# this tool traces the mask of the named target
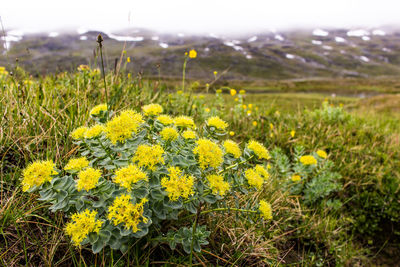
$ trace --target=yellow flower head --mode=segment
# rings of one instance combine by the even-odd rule
[[[122,143],[127,139],[131,138],[133,133],[137,133],[139,127],[141,123],[143,123],[142,115],[139,114],[134,111],[130,110],[122,111],[121,114],[115,117],[106,124],[106,134],[108,139],[115,145],[118,141]]]
[[[131,164],[126,167],[120,169],[115,172],[115,177],[113,178],[114,182],[127,189],[128,193],[132,190],[132,186],[137,183],[137,182],[142,180],[147,181],[148,179],[147,174],[135,165]]]
[[[230,189],[230,185],[228,182],[224,181],[223,177],[220,175],[209,175],[205,178],[207,178],[209,185],[210,189],[212,190],[213,194],[219,194],[220,196],[224,196]]]
[[[315,165],[317,164],[317,160],[311,155],[307,155],[300,157],[300,162],[304,165]]]
[[[70,135],[74,140],[79,140],[84,138],[85,134],[88,129],[88,128],[83,126],[81,127],[80,127],[74,130]]]
[[[217,89],[216,92],[217,94],[221,94],[222,92],[222,90],[221,89]]]
[[[214,76],[215,76],[219,73],[216,71],[213,72]]]
[[[131,202],[131,195],[123,194],[115,199],[112,205],[108,209],[108,213],[107,218],[112,221],[115,226],[116,226],[122,223],[124,224],[125,229],[131,229],[133,233],[135,233],[140,230],[137,225],[141,222],[147,223],[148,219],[143,215],[144,209],[144,205],[148,200],[144,197],[139,203],[133,204]]]
[[[131,62],[131,58],[129,57],[127,57],[127,63],[130,63]]]
[[[320,158],[326,159],[328,155],[327,154],[324,150],[319,150],[318,149],[317,154]]]
[[[187,130],[183,132],[182,135],[185,139],[195,139],[196,137],[196,133],[194,131],[190,130]]]
[[[245,90],[241,90],[240,89],[239,94],[243,95],[247,92]]]
[[[174,128],[170,127],[165,127],[160,133],[161,136],[163,140],[168,141],[172,141],[176,140],[178,136],[178,132]]]
[[[41,185],[52,180],[52,176],[57,174],[56,170],[55,169],[55,165],[52,160],[47,160],[45,161],[37,161],[30,164],[27,167],[23,172],[23,177],[22,181],[23,191],[25,192],[31,189],[32,187]]]
[[[245,111],[247,108],[247,106],[246,105],[242,105],[242,107]]]
[[[201,169],[205,169],[209,167],[217,168],[222,164],[223,160],[223,153],[220,147],[215,143],[207,139],[202,138],[197,141],[197,146],[193,149],[194,154],[198,155],[198,159]]]
[[[207,121],[208,126],[211,126],[223,131],[228,127],[228,123],[227,123],[218,117],[216,116],[212,116],[214,117],[210,117]]]
[[[237,93],[238,92],[234,89],[230,89],[230,92],[231,96],[235,96]]]
[[[84,137],[88,139],[95,138],[99,136],[105,131],[105,127],[103,125],[97,124],[86,130]]]
[[[64,170],[68,171],[72,170],[75,171],[79,171],[89,166],[89,162],[86,157],[82,157],[78,158],[70,159],[68,163],[65,165]]]
[[[235,158],[239,158],[240,157],[242,153],[238,144],[235,142],[231,140],[225,140],[223,144],[225,151],[228,154],[232,154]]]
[[[290,132],[291,137],[293,138],[294,137],[296,132],[293,130]]]
[[[236,97],[234,100],[236,102],[240,99]]]
[[[267,180],[269,178],[269,174],[267,170],[263,167],[265,166],[260,165],[256,165],[254,169],[255,169],[255,170],[259,175],[263,177],[264,180]]]
[[[249,104],[248,106],[250,110],[251,109],[253,108],[253,104]]]
[[[96,106],[90,111],[90,115],[92,116],[96,116],[100,115],[101,112],[103,112],[107,111],[107,105],[105,104],[101,104]]]
[[[248,149],[249,149],[255,153],[259,160],[260,159],[270,159],[270,156],[268,151],[265,147],[265,146],[258,142],[254,140],[251,140],[248,144]]]
[[[209,108],[205,108],[205,112],[209,113],[210,111],[210,109]]]
[[[299,175],[293,174],[295,175],[292,175],[291,179],[294,183],[295,182],[301,181],[301,176]]]
[[[166,115],[160,115],[155,119],[157,120],[164,125],[169,125],[173,123],[174,122],[172,118],[170,116]]]
[[[261,216],[266,220],[271,220],[272,218],[272,209],[271,205],[267,202],[263,200],[261,200],[260,203],[259,211],[261,212]]]
[[[197,53],[196,50],[193,49],[189,51],[189,58],[196,58],[197,57]]]
[[[161,179],[161,186],[165,188],[165,190],[168,194],[169,199],[172,201],[176,201],[180,197],[186,199],[195,192],[193,190],[194,179],[192,176],[184,175],[179,167],[168,167],[169,177],[165,177]]]
[[[98,233],[103,223],[101,220],[96,220],[97,211],[89,211],[87,208],[85,211],[78,213],[72,214],[71,221],[67,223],[65,228],[66,234],[70,236],[75,246],[80,246],[81,243],[91,232]]]
[[[192,118],[187,116],[179,116],[174,119],[174,124],[179,127],[187,127],[192,129],[195,128],[195,124]]]
[[[256,122],[258,121],[253,121],[252,124],[255,128],[256,127],[258,123]]]
[[[88,191],[96,187],[101,176],[101,172],[100,170],[90,167],[83,170],[82,170],[78,173],[77,188],[78,191],[84,190]]]
[[[87,65],[82,65],[84,64],[78,66],[78,68],[79,71],[85,71],[90,70],[90,67]]]
[[[137,163],[139,167],[146,167],[151,170],[155,170],[155,166],[160,163],[160,164],[164,164],[163,154],[164,152],[163,148],[159,145],[154,145],[154,146],[143,144],[137,148],[137,149],[132,161]]]
[[[161,105],[157,104],[150,104],[142,107],[142,109],[143,111],[146,116],[155,116],[161,114],[163,111],[163,107]]]
[[[229,134],[230,136],[234,136],[235,134],[235,132],[234,131],[230,131]]]
[[[255,169],[249,169],[245,171],[245,177],[247,180],[249,185],[252,186],[256,187],[259,191],[261,189],[264,182],[264,179],[259,175]]]

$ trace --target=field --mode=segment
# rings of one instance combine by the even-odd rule
[[[11,74],[3,70],[0,74],[0,157],[1,161],[0,230],[0,261],[3,266],[148,266],[161,265],[232,266],[392,266],[399,262],[400,208],[399,168],[400,164],[399,113],[400,98],[396,78],[382,78],[292,81],[248,82],[231,80],[227,83],[216,79],[210,82],[199,80],[186,80],[184,89],[179,79],[146,78],[129,72],[123,67],[117,72],[110,71],[103,77],[100,70],[92,66],[74,71],[32,77],[20,67],[13,68]],[[59,170],[71,159],[81,154],[83,145],[72,138],[71,133],[80,126],[88,126],[102,120],[90,114],[92,107],[107,102],[114,115],[128,108],[140,113],[142,106],[158,102],[163,108],[163,113],[172,116],[187,115],[193,118],[199,134],[207,133],[217,140],[233,139],[243,148],[255,139],[267,148],[271,157],[267,162],[269,175],[262,187],[257,190],[246,188],[243,195],[234,190],[217,201],[207,200],[194,210],[196,217],[194,226],[190,210],[181,210],[177,218],[156,223],[147,235],[132,238],[119,249],[112,249],[108,246],[101,247],[98,253],[91,252],[97,245],[75,246],[65,231],[65,225],[70,219],[71,210],[53,212],[49,210],[59,200],[38,200],[46,198],[40,192],[23,190],[21,183],[24,169],[33,161],[52,159]],[[193,236],[187,254],[187,245],[182,240],[173,251],[169,243],[157,235],[185,228],[195,233],[197,223],[201,234],[209,233],[208,241],[193,253]],[[272,206],[272,219],[263,219],[250,213],[241,213],[237,210],[248,209],[257,212],[258,200],[267,200]],[[218,116],[230,125],[225,132],[214,136],[206,120],[212,116]],[[306,154],[318,159],[318,167],[304,167],[298,160]],[[294,176],[298,173],[304,173],[299,182]],[[104,155],[102,159],[106,160],[114,155]],[[189,63],[197,59],[186,57]],[[111,143],[107,152],[113,152]],[[108,164],[101,168],[107,172]]]

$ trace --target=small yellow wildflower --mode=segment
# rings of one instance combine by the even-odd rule
[[[170,127],[165,127],[160,133],[161,136],[163,140],[168,141],[172,141],[176,140],[178,136],[178,132],[174,128]]]
[[[270,130],[273,130],[274,129],[274,125],[271,123],[268,125],[270,126]]]
[[[246,105],[242,105],[242,107],[245,111],[247,108],[247,106]]]
[[[234,131],[230,131],[229,134],[230,136],[234,136],[235,134],[235,132]]]
[[[210,111],[210,109],[209,108],[205,108],[205,112],[209,113]]]
[[[223,144],[225,151],[228,154],[232,154],[235,158],[239,158],[240,157],[242,153],[238,144],[235,142],[231,140],[225,140]]]
[[[78,66],[78,68],[79,71],[85,71],[90,70],[90,67],[87,65],[82,65],[84,64]]]
[[[73,170],[74,171],[79,171],[89,166],[89,162],[86,157],[82,157],[78,158],[70,159],[66,165],[65,164],[64,170],[69,171]]]
[[[169,125],[173,123],[174,122],[172,118],[173,117],[171,117],[168,115],[160,115],[155,119],[157,120],[163,124],[164,125]]]
[[[132,110],[128,110],[121,112],[121,114],[115,117],[106,124],[106,132],[107,136],[114,145],[118,142],[124,143],[126,139],[131,138],[133,133],[137,133],[139,127],[141,123],[143,123],[142,115]]]
[[[261,212],[261,216],[266,220],[271,220],[273,218],[272,215],[272,209],[271,205],[267,202],[263,200],[261,200],[260,203],[259,211]]]
[[[138,166],[141,167],[146,167],[151,170],[155,170],[155,166],[158,164],[164,164],[164,160],[163,157],[164,149],[159,145],[155,145],[153,146],[149,145],[143,144],[138,147],[134,156],[132,160],[134,162],[138,162]]]
[[[230,89],[230,92],[231,96],[235,96],[237,93],[238,92],[234,89]]]
[[[249,104],[248,106],[250,110],[251,109],[253,108],[253,104]]]
[[[196,50],[193,49],[189,51],[189,58],[196,58],[197,57],[197,53]]]
[[[142,107],[142,109],[145,115],[148,116],[155,116],[163,112],[163,109],[161,105],[157,104],[150,104]]]
[[[217,76],[218,73],[219,72],[215,71],[213,72],[214,76]]]
[[[207,121],[208,126],[214,127],[218,129],[223,131],[228,127],[228,123],[227,123],[221,119],[217,116],[212,116],[214,117],[210,117]]]
[[[269,178],[269,174],[267,170],[265,169],[263,165],[256,165],[255,168],[254,168],[257,173],[265,179],[263,180],[267,180]]]
[[[249,116],[253,113],[249,110],[247,112],[248,117]]]
[[[127,57],[127,63],[130,63],[131,62],[131,58],[129,57]]]
[[[176,201],[180,197],[185,199],[189,198],[189,196],[194,194],[193,188],[194,180],[193,176],[183,175],[182,170],[178,167],[169,167],[168,169],[169,175],[167,179],[167,177],[161,178],[161,186],[165,188],[165,190],[168,194],[169,199],[172,201]]]
[[[120,169],[115,172],[115,176],[116,175],[113,179],[115,183],[119,184],[123,187],[127,189],[128,193],[132,190],[132,186],[138,182],[142,180],[147,181],[148,179],[147,174],[135,165],[131,164],[126,167]]]
[[[193,149],[194,154],[198,155],[199,159],[198,159],[200,166],[202,169],[206,169],[208,167],[218,168],[222,163],[223,161],[223,153],[220,147],[215,143],[210,140],[204,138],[197,140],[197,146]]]
[[[256,127],[258,123],[256,122],[258,121],[253,121],[252,124],[255,128]]]
[[[217,94],[221,94],[222,93],[222,89],[217,89],[216,92]]]
[[[313,165],[317,164],[317,160],[311,155],[307,155],[300,157],[300,162],[304,165]]]
[[[273,138],[274,137],[274,133],[270,133],[270,137]]]
[[[255,169],[249,169],[245,171],[245,176],[247,180],[249,185],[252,186],[256,187],[259,191],[261,189],[264,182],[264,179],[259,175]]]
[[[194,131],[190,130],[187,130],[183,132],[182,135],[185,139],[195,139],[196,137],[196,133]]]
[[[213,174],[214,175],[209,175],[206,177],[208,181],[211,191],[212,189],[213,194],[219,194],[220,196],[224,196],[230,189],[230,185],[228,182],[224,181],[223,177],[221,175],[217,175]]]
[[[319,150],[318,149],[317,154],[320,158],[326,159],[328,155],[327,154],[324,150]]]
[[[294,131],[296,130],[292,130],[290,133],[291,137],[293,138],[294,137],[296,132]]]
[[[31,189],[32,187],[41,185],[52,180],[52,176],[57,174],[56,170],[55,169],[55,165],[52,160],[47,160],[45,161],[37,161],[30,164],[27,167],[23,172],[23,177],[22,181],[23,191],[25,192]]]
[[[247,92],[245,90],[241,90],[240,89],[239,94],[243,95]]]
[[[112,221],[115,226],[116,226],[122,223],[124,224],[125,229],[131,229],[133,233],[139,232],[138,224],[141,222],[147,223],[148,219],[143,215],[144,209],[144,205],[148,200],[144,197],[139,203],[133,204],[131,202],[131,195],[123,194],[115,199],[112,205],[108,209],[108,213],[107,218]]]
[[[250,140],[247,146],[248,146],[248,148],[254,152],[259,159],[270,159],[270,156],[268,151],[265,147],[265,146],[258,142],[254,140]]]
[[[85,133],[84,137],[88,139],[95,138],[102,134],[105,130],[105,127],[103,125],[97,124],[87,129],[87,131]]]
[[[76,140],[83,139],[85,134],[88,129],[87,127],[81,126],[83,127],[79,127],[73,131],[70,135],[74,140]]]
[[[295,182],[301,181],[301,176],[296,174],[295,174],[293,175],[292,175],[291,179],[294,183]]]
[[[100,170],[90,167],[83,170],[82,170],[78,173],[77,188],[78,191],[84,190],[88,191],[96,187],[101,176],[101,172]]]
[[[183,92],[182,90],[178,90],[177,93],[178,94],[180,95],[184,93]]]
[[[80,246],[81,243],[91,232],[98,233],[103,223],[101,220],[96,220],[97,211],[89,211],[89,208],[84,211],[79,213],[72,214],[71,221],[67,223],[65,228],[66,234],[70,236],[75,246]]]
[[[91,109],[90,114],[92,116],[96,116],[100,114],[102,112],[108,111],[107,110],[107,105],[105,104],[102,104],[98,105]]]
[[[179,127],[187,127],[192,129],[195,128],[195,124],[192,118],[187,116],[179,116],[174,119],[174,124]]]
[[[237,97],[233,100],[236,102],[239,100]]]

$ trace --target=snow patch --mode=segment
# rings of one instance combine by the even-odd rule
[[[121,36],[109,33],[108,32],[108,36],[112,39],[119,41],[126,41],[130,42],[131,41],[135,42],[139,42],[144,40],[144,37],[140,36],[133,37],[129,36]]]
[[[250,38],[246,41],[250,43],[251,42],[253,42],[257,40],[259,38],[256,36],[254,36]]]
[[[206,52],[209,52],[210,51],[209,47],[207,47],[203,50]]]
[[[248,59],[252,59],[252,56],[250,55],[246,55],[247,60]]]
[[[276,39],[280,41],[284,41],[284,39],[281,35],[277,34],[273,37]]]
[[[382,30],[378,29],[375,30],[373,30],[372,33],[373,35],[384,36],[387,34]]]
[[[159,39],[159,37],[157,36],[153,36],[152,35],[151,40],[156,41],[160,40]]]
[[[362,36],[361,38],[363,39],[361,40],[368,41],[371,39],[369,36]]]
[[[364,56],[360,56],[360,59],[365,62],[369,62],[370,61],[369,58],[368,58]]]
[[[163,48],[167,48],[170,46],[166,43],[161,42],[160,44],[159,42],[159,46]]]
[[[343,38],[338,36],[336,36],[335,39],[335,41],[339,43],[343,43],[347,41]]]
[[[87,40],[87,36],[80,36],[80,40]]]
[[[324,49],[327,50],[332,50],[333,48],[331,46],[325,45],[321,47]]]
[[[391,50],[385,47],[381,49],[383,50],[381,51],[387,52],[391,52]]]
[[[290,59],[294,59],[295,57],[295,55],[291,54],[286,54],[286,58]]]
[[[313,30],[312,34],[315,36],[328,36],[329,34],[330,33],[326,31],[321,29],[316,29],[314,30]]]
[[[54,38],[60,35],[59,34],[58,32],[50,32],[48,35],[48,37]]]
[[[312,44],[317,45],[322,45],[322,41],[316,40],[312,40],[312,42],[311,40]]]
[[[358,29],[356,30],[352,30],[347,32],[347,36],[351,36],[358,37],[367,36],[371,34],[367,31],[363,29]]]
[[[177,36],[181,38],[185,36],[183,33],[178,33]]]

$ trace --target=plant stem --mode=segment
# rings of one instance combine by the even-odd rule
[[[183,71],[182,82],[182,90],[184,93],[185,87],[184,89],[185,85],[185,72],[187,61],[187,56],[185,56],[183,67]]]
[[[237,166],[241,164],[245,163],[254,157],[254,155],[251,156],[247,159],[243,161],[237,163],[229,166],[226,168],[222,170],[217,173],[218,175],[223,173],[224,172]]]
[[[200,211],[201,209],[201,205],[200,205],[197,210],[197,212],[195,220],[192,227],[192,234],[191,247],[189,259],[189,266],[192,267],[193,248],[194,246],[194,238],[197,226],[197,222],[199,217],[201,213]]]
[[[109,108],[108,101],[108,93],[106,81],[104,65],[102,49],[103,45],[102,46],[103,39],[100,33],[97,38],[97,41],[99,45],[101,60],[102,71],[104,84],[105,90],[105,95],[107,108]]]

